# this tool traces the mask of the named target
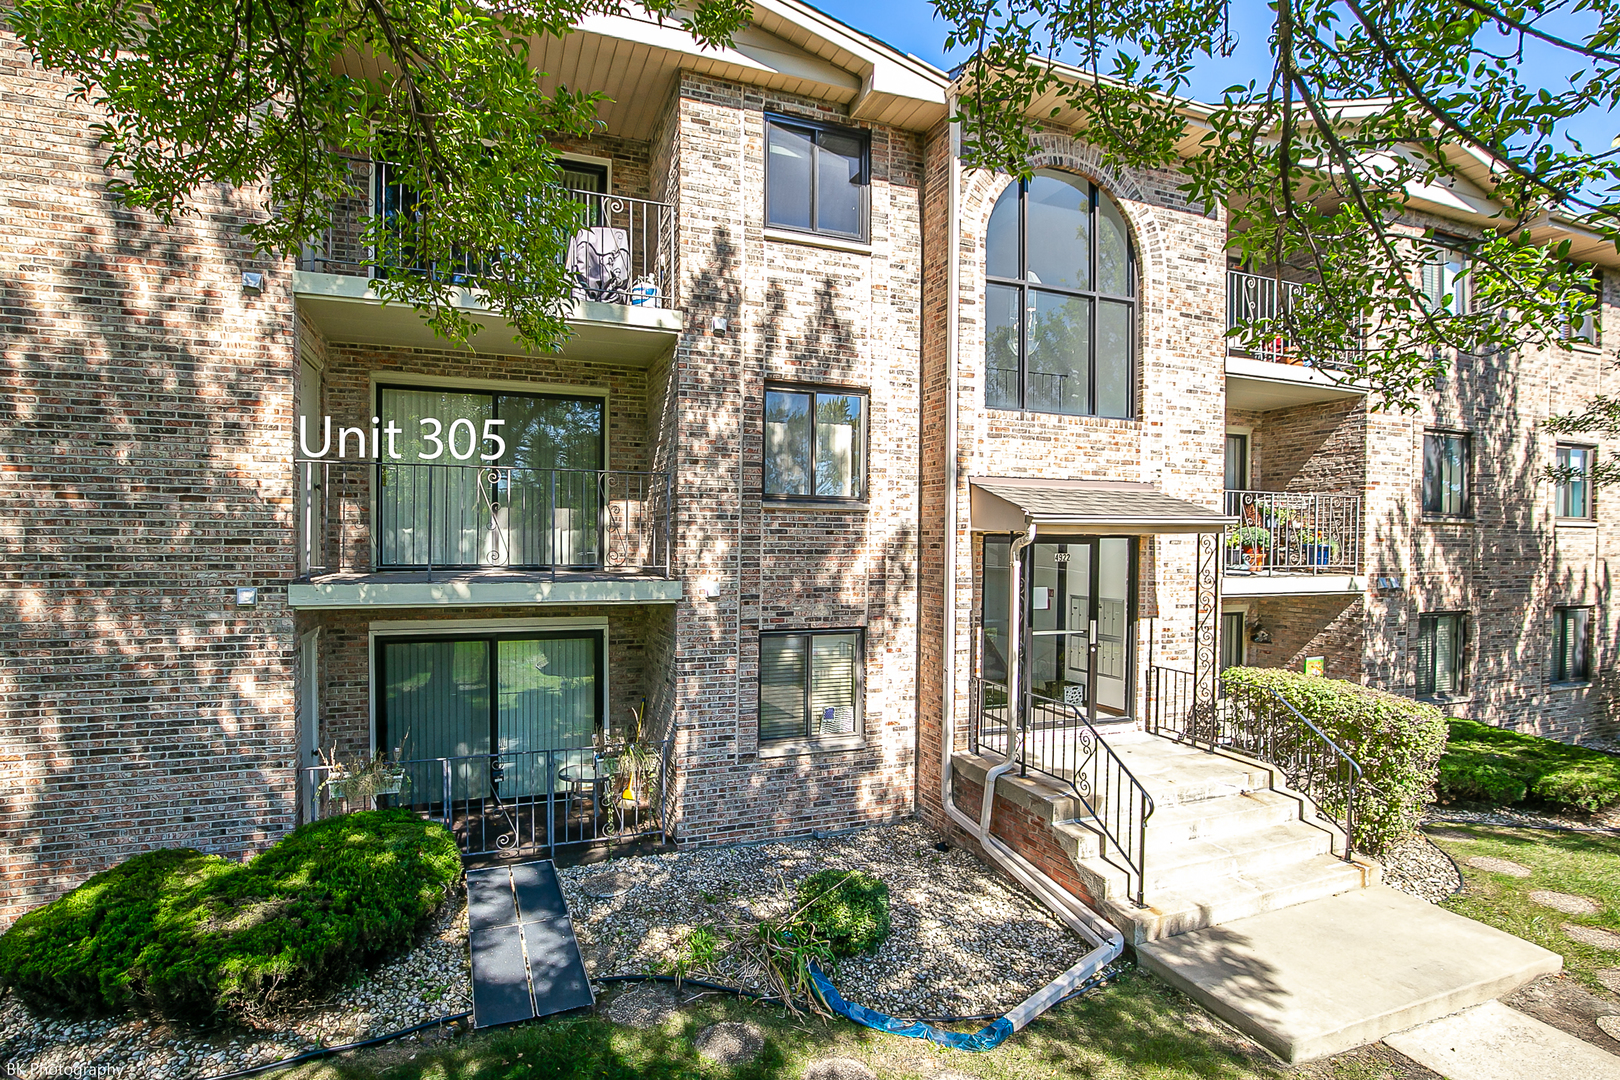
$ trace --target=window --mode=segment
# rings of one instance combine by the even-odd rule
[[[1467,615],[1459,613],[1420,615],[1417,648],[1417,693],[1421,696],[1447,696],[1461,694],[1465,689],[1465,671],[1464,658],[1466,643]]]
[[[1232,667],[1242,666],[1245,662],[1246,640],[1246,615],[1244,611],[1222,612],[1221,621],[1221,635],[1219,667],[1222,671]]]
[[[1469,435],[1463,433],[1429,432],[1424,437],[1423,483],[1422,502],[1424,515],[1466,518],[1470,514],[1468,480],[1470,449]]]
[[[761,634],[760,644],[759,740],[760,744],[811,741],[827,737],[856,736],[861,733],[863,634],[858,630]]]
[[[1226,489],[1237,491],[1248,490],[1249,456],[1249,435],[1240,433],[1226,433],[1225,440],[1224,481]]]
[[[1135,332],[1135,288],[1133,254],[1124,218],[1112,199],[1081,177],[1039,169],[1030,181],[1010,186],[995,203],[986,233],[986,404],[988,408],[1124,418],[1133,415],[1133,344]]]
[[[864,478],[867,395],[843,391],[784,388],[766,388],[763,487],[764,495],[794,498],[860,500],[865,497]]]
[[[1558,480],[1556,488],[1556,513],[1559,518],[1588,519],[1595,517],[1591,477],[1596,453],[1593,447],[1559,444],[1556,451],[1556,465],[1560,472],[1568,471],[1564,478]]]
[[[767,159],[766,164],[766,221],[768,226],[862,240],[866,240],[869,184],[869,137],[863,132],[779,117],[766,118]]]
[[[1570,316],[1565,327],[1566,340],[1595,347],[1600,343],[1600,324],[1602,285],[1601,270],[1593,267],[1586,288],[1580,290],[1582,296],[1589,300],[1592,306]]]
[[[1587,682],[1590,677],[1589,640],[1590,618],[1590,607],[1560,607],[1554,609],[1554,643],[1553,682]]]
[[[1457,315],[1466,313],[1469,297],[1466,274],[1468,266],[1467,256],[1442,239],[1425,250],[1420,272],[1421,292],[1430,311]]]

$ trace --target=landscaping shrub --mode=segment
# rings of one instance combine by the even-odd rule
[[[361,812],[305,825],[245,864],[178,848],[142,853],[93,878],[59,900],[22,916],[0,939],[0,982],[31,1004],[91,1015],[135,1008],[172,1018],[205,1022],[220,1013],[322,992],[344,981],[360,967],[409,946],[420,927],[442,904],[460,876],[459,854],[450,833],[403,810]]]
[[[1498,805],[1535,801],[1564,809],[1592,812],[1620,802],[1620,757],[1469,720],[1450,720],[1450,743],[1440,763],[1438,792],[1443,799],[1475,801]]]
[[[1446,745],[1447,731],[1444,716],[1432,705],[1349,682],[1284,670],[1236,667],[1221,673],[1223,688],[1240,708],[1245,702],[1264,720],[1288,724],[1292,714],[1267,691],[1273,691],[1348,753],[1362,768],[1362,782],[1357,792],[1355,848],[1376,855],[1414,835],[1434,794],[1440,757]],[[1321,809],[1336,817],[1342,817],[1343,808],[1324,798]]]
[[[813,936],[827,942],[835,956],[842,958],[874,952],[888,936],[891,928],[887,885],[876,877],[857,871],[827,869],[811,875],[798,885],[799,920],[811,928]]]

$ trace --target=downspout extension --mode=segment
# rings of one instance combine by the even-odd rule
[[[1052,910],[1060,920],[1094,946],[1079,962],[1010,1011],[1007,1016],[1013,1031],[1019,1030],[1123,953],[1124,939],[1118,930],[1083,904],[1026,859],[989,833],[995,781],[988,776],[980,821],[967,816],[955,805],[952,791],[956,633],[955,568],[957,548],[959,295],[960,291],[960,129],[952,119],[948,154],[947,273],[944,504],[941,742],[940,802],[947,817],[974,837],[990,858]],[[947,114],[954,118],[958,111],[957,97],[947,95]]]

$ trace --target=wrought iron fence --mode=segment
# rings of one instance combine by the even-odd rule
[[[499,465],[299,460],[299,576],[305,579],[335,574],[479,569],[669,572],[672,492],[669,473],[625,470],[530,469]]]
[[[583,300],[659,308],[675,307],[673,257],[675,248],[673,207],[669,203],[600,192],[566,189],[567,198],[581,205],[581,226],[570,240],[564,262],[576,284],[575,297]],[[418,209],[416,197],[388,162],[355,161],[356,193],[339,204],[340,221],[304,249],[299,269],[342,275],[372,278],[401,274],[425,275],[443,283],[477,288],[489,269],[469,254],[421,266],[416,255],[422,244],[412,241],[432,226]],[[365,243],[367,217],[377,217],[394,237],[389,246],[398,256],[387,261]]]
[[[1227,270],[1227,331],[1245,327],[1258,327],[1262,331],[1250,343],[1232,339],[1232,349],[1269,362],[1296,364],[1334,369],[1352,368],[1356,357],[1352,353],[1336,359],[1304,358],[1284,333],[1267,333],[1266,328],[1310,295],[1311,284],[1278,280],[1274,277],[1237,270]]]
[[[1239,518],[1239,525],[1226,534],[1226,570],[1269,571],[1311,574],[1353,574],[1360,571],[1362,540],[1361,496],[1306,493],[1267,492],[1229,489],[1226,493],[1226,514]]]
[[[300,805],[312,807],[317,817],[378,806],[406,808],[449,829],[466,855],[493,854],[525,855],[569,845],[669,836],[668,797],[673,761],[673,739],[659,743],[602,745],[411,760],[396,763],[397,782],[360,799],[326,765],[301,770]]]
[[[1349,840],[1342,855],[1348,862],[1356,832],[1356,797],[1362,770],[1353,758],[1273,689],[1225,691],[1213,708],[1197,709],[1192,692],[1193,676],[1190,672],[1156,666],[1149,670],[1150,707],[1149,720],[1152,732],[1210,750],[1230,750],[1278,768],[1290,787],[1311,799],[1320,814],[1335,822]]]
[[[976,753],[985,748],[1005,758],[1010,750],[1013,723],[1023,724],[1022,747],[1017,760],[1022,776],[1032,770],[1069,787],[1089,815],[1081,821],[1102,834],[1101,857],[1127,874],[1128,892],[1137,905],[1145,904],[1145,863],[1146,827],[1155,807],[1151,796],[1075,705],[1026,692],[1024,708],[1014,717],[1008,707],[1009,697],[1006,685],[974,677],[970,683],[969,747]]]

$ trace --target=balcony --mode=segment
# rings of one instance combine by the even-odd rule
[[[1226,490],[1226,512],[1240,523],[1226,534],[1223,591],[1230,596],[1356,593],[1362,591],[1361,573],[1363,540],[1361,497],[1347,495]]]
[[[673,603],[681,597],[681,583],[670,580],[670,479],[668,473],[618,470],[537,469],[495,465],[308,460],[298,463],[298,578],[289,588],[289,605],[299,608],[394,607],[584,603]]]
[[[1226,363],[1228,408],[1250,411],[1264,411],[1311,403],[1356,398],[1365,394],[1368,388],[1347,378],[1350,365],[1306,364],[1286,338],[1280,335],[1262,340],[1254,352],[1244,351],[1244,342],[1230,338]],[[1311,286],[1237,270],[1227,270],[1227,330],[1246,324],[1273,319],[1291,306]]]
[[[564,259],[576,282],[569,319],[574,335],[559,352],[570,359],[647,365],[670,351],[682,330],[673,265],[675,215],[669,203],[596,192],[571,191],[570,196],[582,205],[584,224],[571,239]],[[371,285],[376,280],[400,274],[425,275],[452,288],[455,301],[480,328],[473,344],[483,352],[523,353],[508,323],[487,307],[475,285],[477,268],[469,259],[431,267],[378,265],[362,242],[361,215],[337,223],[303,252],[293,282],[300,309],[328,339],[420,348],[445,347],[412,308],[384,304]],[[371,212],[380,206],[392,220],[408,218],[410,200],[381,164],[372,167]],[[411,221],[406,228],[422,228],[421,222]]]

